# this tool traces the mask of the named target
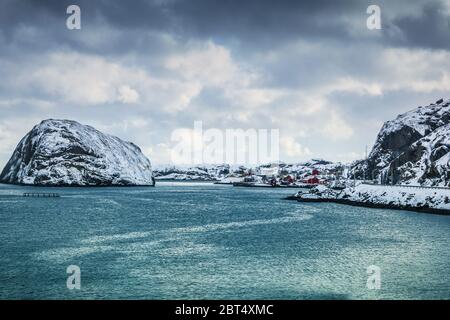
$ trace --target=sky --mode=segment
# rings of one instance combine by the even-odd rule
[[[174,130],[185,128],[188,136],[197,121],[202,121],[203,129],[279,129],[280,160],[291,163],[316,158],[346,162],[364,157],[365,147],[371,148],[382,123],[421,105],[427,105],[441,98],[450,98],[450,0],[345,1],[189,0],[107,0],[56,0],[50,1],[0,0],[0,168],[5,165],[20,139],[36,124],[45,119],[71,119],[137,144],[155,165],[170,164]],[[81,10],[81,29],[69,30],[66,25],[67,6],[77,4]],[[368,6],[375,4],[381,8],[381,29],[367,29]]]

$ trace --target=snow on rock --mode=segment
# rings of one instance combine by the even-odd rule
[[[360,183],[355,186],[346,188],[340,191],[331,189],[324,186],[320,186],[313,188],[307,192],[299,192],[294,197],[300,201],[333,202],[383,208],[411,209],[424,210],[428,209],[441,211],[440,213],[446,213],[450,212],[450,188],[436,188],[398,185],[394,186],[378,185]]]
[[[183,167],[168,166],[166,167],[162,166],[154,170],[154,175],[156,180],[161,180],[194,181],[217,181],[223,178],[230,173],[230,165],[201,165],[203,166]]]
[[[0,182],[16,184],[51,186],[96,186],[129,185],[154,185],[151,163],[142,153],[139,147],[130,142],[126,142],[114,136],[104,134],[90,126],[85,125],[69,120],[56,120],[50,119],[43,121],[32,129],[20,142],[0,175]]]
[[[154,168],[154,175],[157,180],[199,181],[217,181],[226,184],[226,183],[241,182],[247,177],[251,176],[257,179],[256,175],[261,175],[266,174],[268,168],[274,169],[274,175],[278,177],[290,175],[300,178],[304,178],[311,175],[313,170],[319,170],[321,178],[334,178],[338,175],[341,175],[344,170],[344,165],[320,159],[313,159],[305,162],[290,164],[283,163],[259,165],[255,166],[234,165],[222,164],[204,164],[196,166],[161,166]]]
[[[350,201],[392,206],[418,208],[431,208],[445,210],[450,210],[450,189],[444,188],[427,188],[400,186],[387,186],[363,184],[360,184],[352,188],[347,188],[338,194],[337,199],[352,200]]]
[[[332,200],[336,199],[338,192],[334,190],[323,185],[318,185],[318,186],[311,188],[308,192],[300,191],[296,194],[296,196],[302,199],[309,200]]]
[[[223,184],[230,184],[242,182],[244,181],[244,177],[237,177],[229,176],[220,180],[220,183]]]
[[[450,100],[445,101],[441,99],[437,102],[424,107],[420,107],[400,115],[395,119],[385,123],[377,136],[374,146],[368,157],[367,161],[359,161],[354,164],[352,170],[357,178],[375,179],[382,183],[433,185],[448,186],[450,182],[448,173],[450,144],[449,134],[450,126]]]
[[[382,174],[387,175],[391,172],[394,172],[396,180],[406,184],[433,186],[448,186],[450,182],[450,123],[438,128],[414,143],[394,161],[382,171]]]

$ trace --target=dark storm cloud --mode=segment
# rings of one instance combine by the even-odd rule
[[[425,3],[420,14],[416,15],[399,16],[393,19],[392,24],[402,31],[398,36],[393,36],[390,40],[390,44],[402,46],[404,45],[438,49],[446,48],[450,48],[450,16],[448,11],[449,7],[445,7],[444,2],[433,2]]]
[[[130,51],[146,50],[149,54],[154,50],[161,50],[160,39],[156,33],[162,31],[168,32],[172,29],[171,24],[172,18],[166,13],[164,5],[149,1],[137,0],[128,2],[122,1],[87,1],[81,0],[75,1],[59,0],[35,1],[31,0],[17,1],[6,0],[3,4],[0,13],[0,41],[3,40],[3,48],[0,52],[3,55],[17,51],[31,51],[35,54],[42,51],[51,51],[57,49],[66,49],[105,55],[114,54],[120,54]],[[73,3],[81,7],[82,30],[73,31],[66,29],[66,8]]]
[[[192,38],[211,39],[220,42],[235,43],[244,47],[267,49],[285,42],[300,39],[317,39],[321,41],[328,38],[338,41],[384,41],[390,45],[401,46],[447,48],[449,44],[449,17],[442,0],[424,1],[377,1],[382,10],[383,30],[381,39],[375,39],[366,28],[366,8],[374,1],[364,0],[313,0],[309,1],[229,0],[141,0],[128,1],[108,0],[80,0],[76,1],[62,0],[49,0],[45,1],[29,0],[15,1],[7,0],[2,3],[0,14],[1,31],[7,43],[14,42],[25,47],[29,45],[36,47],[68,46],[75,49],[106,54],[115,52],[122,53],[128,48],[133,50],[146,49],[159,46],[152,37],[151,32],[166,32],[187,40]],[[65,28],[66,10],[67,6],[74,3],[82,8],[82,30],[77,33],[71,33]],[[86,33],[101,29],[106,37],[111,37],[109,42],[104,41],[100,47],[86,42],[83,37]],[[26,27],[33,28],[36,33],[36,42],[22,43],[18,31]],[[106,31],[116,32],[115,37]],[[413,10],[406,10],[402,8],[417,8]]]
[[[7,0],[2,3],[1,19],[2,30],[14,28],[21,24],[38,25],[44,26],[47,19],[59,17],[60,22],[64,24],[64,16],[60,16],[70,4],[77,4],[82,8],[84,17],[90,23],[100,19],[112,26],[123,28],[167,29],[172,28],[181,32],[189,31],[204,35],[232,33],[236,31],[254,33],[286,32],[291,33],[310,33],[318,30],[312,26],[319,28],[326,24],[325,20],[331,21],[338,16],[348,14],[358,8],[365,8],[361,1],[349,0],[328,1],[324,0],[308,1],[275,1],[258,0],[236,1],[223,0],[219,1],[211,0],[170,0],[166,1],[136,0],[132,1],[104,0],[80,0],[76,1],[58,0],[35,1],[31,0],[15,1]]]
[[[173,12],[179,17],[180,25],[195,34],[207,37],[213,35],[217,37],[243,39],[247,41],[265,41],[275,43],[288,38],[324,36],[337,37],[347,37],[347,26],[341,19],[344,15],[353,14],[357,9],[365,10],[361,2],[351,0],[347,1],[327,1],[323,0],[313,1],[260,1],[256,0],[242,1],[218,1],[199,0],[191,2],[186,0],[174,3]]]
[[[292,38],[307,37],[348,37],[348,27],[341,18],[356,11],[364,14],[365,6],[360,2],[352,0],[342,1],[266,1],[262,0],[232,1],[193,0],[167,1],[134,0],[136,1],[98,0],[59,1],[55,0],[40,1],[34,0],[16,1],[7,0],[3,3],[0,15],[1,31],[7,43],[13,43],[22,47],[32,46],[34,50],[57,46],[68,46],[74,49],[105,54],[117,52],[121,53],[128,48],[134,50],[154,47],[150,32],[166,32],[183,39],[211,38],[217,41],[228,41],[232,40],[247,46],[258,45],[270,46]],[[76,34],[65,29],[66,11],[67,6],[74,3],[82,8],[82,30]],[[101,29],[105,37],[110,37],[108,31],[116,34],[110,38],[110,43],[99,46],[87,44],[83,38],[87,32],[91,32]],[[36,35],[35,41],[22,42],[20,31],[29,27]]]
[[[153,1],[139,0],[130,1],[106,0],[80,0],[76,1],[68,0],[47,0],[43,1],[35,0],[24,0],[18,1],[8,0],[4,0],[2,4],[2,10],[0,14],[1,19],[0,23],[3,31],[16,28],[21,25],[32,25],[36,27],[45,28],[51,31],[51,27],[56,27],[55,21],[58,21],[60,25],[65,26],[66,12],[66,8],[70,5],[74,4],[78,5],[82,8],[83,20],[89,23],[94,24],[104,19],[112,25],[120,27],[139,27],[164,28],[168,22],[167,17],[164,13],[164,5]]]

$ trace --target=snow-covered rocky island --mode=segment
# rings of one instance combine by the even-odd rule
[[[307,192],[299,192],[289,199],[296,200],[300,202],[331,202],[350,205],[378,208],[408,210],[432,213],[450,215],[450,192],[447,188],[410,186],[404,185],[382,185],[363,183],[359,183],[355,186],[348,187],[342,190],[336,190],[323,186],[318,186],[311,189]]]
[[[11,158],[1,173],[0,178],[1,183],[44,186],[130,186],[134,185],[153,186],[154,180],[150,161],[141,151],[139,147],[130,142],[126,142],[114,136],[105,134],[89,126],[70,120],[56,120],[51,119],[43,121],[37,125],[20,141]]]
[[[410,210],[450,215],[450,100],[445,101],[441,99],[435,103],[409,111],[384,124],[378,135],[373,148],[367,159],[355,162],[351,167],[346,187],[342,190],[336,190],[324,185],[316,187],[306,192],[300,192],[288,198],[300,201],[311,202],[333,202],[363,206]]]

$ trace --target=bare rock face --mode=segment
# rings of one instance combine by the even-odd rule
[[[394,159],[385,170],[385,176],[392,172],[395,180],[402,183],[409,183],[432,186],[448,186],[450,183],[450,123],[438,128],[409,146],[405,152],[399,155],[397,159]]]
[[[4,183],[49,186],[114,186],[137,185],[154,185],[151,163],[142,153],[139,147],[130,142],[126,142],[116,137],[102,133],[90,126],[83,125],[77,122],[68,120],[56,120],[51,119],[43,121],[32,129],[20,142],[0,175],[0,182]]]
[[[449,185],[448,173],[450,166],[449,162],[450,138],[450,100],[445,101],[442,99],[425,107],[420,107],[399,116],[395,119],[385,123],[379,133],[373,148],[366,161],[361,161],[353,167],[353,171],[357,178],[377,179],[382,183],[409,183],[427,185]]]

